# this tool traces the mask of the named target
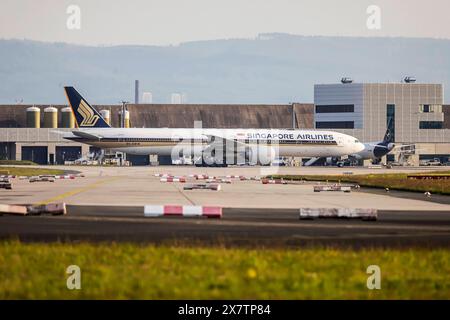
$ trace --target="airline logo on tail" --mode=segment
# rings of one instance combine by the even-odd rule
[[[69,104],[73,112],[78,127],[81,128],[85,127],[92,128],[106,128],[111,127],[92,106],[72,87],[68,86],[64,88]]]
[[[82,117],[83,119],[80,124],[80,127],[94,127],[98,120],[99,120],[99,116],[94,114],[94,113],[90,107],[89,109],[89,107],[84,100],[81,100],[80,105],[79,103],[78,111]]]

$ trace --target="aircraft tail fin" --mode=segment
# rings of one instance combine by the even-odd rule
[[[70,106],[75,117],[77,127],[82,128],[106,128],[110,126],[94,108],[72,87],[64,87],[65,92]]]
[[[393,140],[391,129],[390,130],[392,123],[393,120],[392,120],[391,118],[387,126],[387,129],[383,138],[383,143],[386,144],[393,142],[392,140]]]

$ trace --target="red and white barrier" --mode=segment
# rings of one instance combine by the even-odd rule
[[[157,177],[161,177],[159,178],[163,177],[165,178],[172,177],[173,177],[173,175],[168,173],[155,173],[154,176]]]
[[[11,179],[12,178],[16,178],[16,175],[0,175],[0,178],[6,178],[4,179],[8,178]]]
[[[160,178],[160,182],[177,182],[184,183],[186,182],[186,178],[182,177],[178,178],[167,177],[169,178]]]
[[[170,205],[144,205],[144,216],[149,217],[172,216],[195,217],[204,216],[210,218],[222,218],[222,208],[215,206],[192,206]]]
[[[75,176],[73,175],[56,175],[55,178],[58,179],[75,179]]]

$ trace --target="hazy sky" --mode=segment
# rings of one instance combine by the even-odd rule
[[[196,40],[232,38],[254,38],[258,33],[281,32],[304,35],[377,36],[394,36],[417,37],[450,38],[450,0],[259,0],[89,0],[0,0],[0,38],[8,39],[13,38],[76,43],[90,45],[147,44],[164,45]],[[369,30],[365,24],[369,16],[366,12],[369,5],[377,5],[381,11],[381,28],[377,30]],[[68,30],[66,23],[69,16],[66,12],[69,5],[77,5],[80,9],[81,29]]]

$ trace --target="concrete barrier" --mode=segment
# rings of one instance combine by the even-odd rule
[[[314,185],[313,188],[314,192],[331,191],[340,191],[348,193],[351,192],[352,187],[351,186],[333,185]]]
[[[30,183],[37,182],[55,182],[55,178],[51,177],[46,177],[32,176],[34,177],[30,177],[29,180]]]
[[[155,173],[154,176],[157,177],[161,177],[159,178],[165,177],[163,178],[173,177],[173,175],[169,173]]]
[[[222,208],[217,206],[198,206],[176,205],[144,205],[144,216],[147,217],[173,216],[188,217],[200,217],[202,216],[210,218],[222,218]]]
[[[360,219],[368,221],[373,221],[377,220],[377,209],[351,208],[302,208],[298,211],[300,212],[299,218],[302,219],[327,218],[337,218],[356,219]]]
[[[220,184],[212,183],[208,183],[204,184],[189,184],[185,185],[183,189],[186,190],[204,189],[216,191],[220,191],[221,190],[221,186]]]
[[[66,205],[65,203],[52,203],[44,205],[12,205],[0,204],[0,215],[3,214],[22,215],[20,216],[33,215],[47,214],[58,215],[63,215],[67,214]]]
[[[16,178],[16,175],[0,175],[0,179],[5,178],[13,179]]]
[[[255,177],[257,176],[252,177],[240,176],[239,179],[241,181],[261,181],[261,178],[259,177]]]
[[[6,189],[11,190],[12,188],[12,184],[10,178],[0,178],[0,189]]]
[[[165,178],[160,178],[160,182],[177,182],[184,183],[186,182],[186,178],[180,177],[181,178],[176,178],[169,177]]]
[[[0,204],[0,215],[3,214],[21,215],[23,216],[27,215],[27,208],[26,206],[14,205]]]
[[[209,178],[211,179],[206,179],[205,182],[208,183],[220,183],[231,184],[232,182],[232,180],[231,179],[219,178]]]
[[[287,184],[287,181],[286,181],[282,179],[271,179],[263,178],[265,179],[261,179],[262,184]]]
[[[65,203],[49,203],[51,204],[43,205],[33,205],[27,206],[27,214],[30,215],[50,214],[55,215],[63,215],[67,214],[66,205]]]

